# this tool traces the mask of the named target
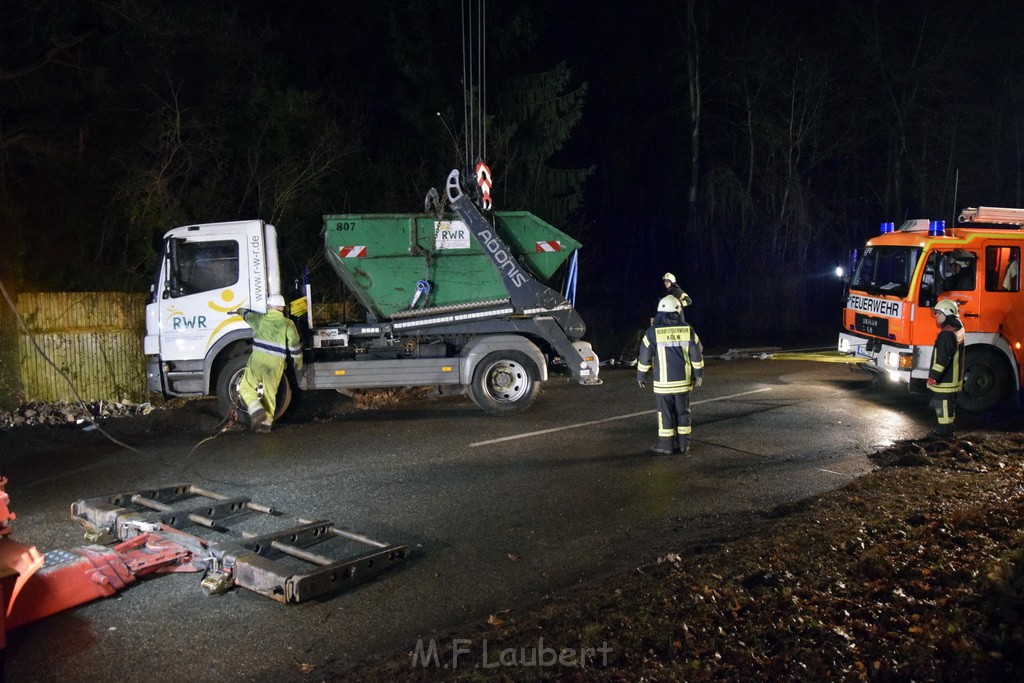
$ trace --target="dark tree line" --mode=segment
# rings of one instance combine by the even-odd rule
[[[950,220],[965,205],[1023,205],[1020,64],[1024,8],[988,0],[968,4],[866,1],[771,3],[700,0],[629,2],[487,2],[487,160],[495,171],[498,208],[528,209],[585,241],[581,308],[599,334],[636,326],[647,320],[661,272],[672,269],[697,302],[692,312],[705,337],[767,339],[830,328],[838,318],[838,286],[827,274],[884,221],[923,216]],[[322,213],[417,211],[427,190],[465,163],[461,2],[398,0],[389,3],[78,0],[0,0],[0,277],[17,289],[139,289],[146,285],[155,256],[154,241],[166,228],[191,222],[263,217],[282,232],[287,267],[297,270],[316,253]]]
[[[827,326],[838,318],[839,299],[826,275],[833,265],[842,264],[847,250],[876,232],[879,221],[923,217],[952,220],[967,205],[1021,206],[1019,133],[1023,115],[1016,106],[1024,13],[1011,3],[802,2],[783,11],[774,3],[721,3],[690,0],[680,13],[680,40],[688,46],[680,89],[689,88],[679,126],[685,135],[700,121],[697,174],[688,174],[694,190],[680,255],[698,290],[711,283],[701,297],[716,311],[732,311],[728,329],[755,340],[769,329],[779,332],[807,330],[809,322],[823,316]],[[699,70],[694,69],[692,53],[700,55]],[[699,76],[699,100],[692,85]]]
[[[463,100],[459,3],[405,0],[359,8],[335,2],[218,2],[183,0],[172,3],[95,0],[4,0],[0,5],[0,215],[5,235],[0,274],[20,289],[136,289],[146,285],[155,256],[154,241],[165,229],[190,222],[260,217],[277,225],[293,273],[318,252],[318,234],[324,212],[417,212],[429,187],[442,185],[450,169],[464,164],[453,142],[463,140]],[[528,58],[535,36],[528,5],[493,9],[488,20],[510,28],[487,45],[496,78],[488,110],[489,162],[501,171],[498,180],[504,206],[531,206],[562,224],[578,206],[588,170],[548,166],[548,159],[564,143],[579,117],[586,88],[563,63]]]

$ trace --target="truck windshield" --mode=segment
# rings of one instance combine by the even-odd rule
[[[908,294],[914,269],[921,252],[920,248],[880,246],[868,246],[865,250],[850,285],[851,289],[873,294],[880,294],[904,297]]]

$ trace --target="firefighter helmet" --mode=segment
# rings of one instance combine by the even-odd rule
[[[669,281],[673,283],[676,283],[676,277],[670,272],[668,272],[663,276],[663,280],[665,280]]]
[[[948,299],[940,300],[933,306],[933,310],[941,313],[947,316],[958,316],[958,306],[955,301]]]
[[[659,302],[657,308],[658,312],[673,312],[677,313],[681,312],[682,306],[680,300],[673,296],[669,295],[662,298]]]
[[[267,304],[269,307],[280,308],[285,308],[286,304],[283,296],[278,294],[276,295],[272,295],[268,297]]]

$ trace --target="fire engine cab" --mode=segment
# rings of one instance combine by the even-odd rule
[[[1024,238],[1024,208],[977,207],[963,210],[956,226],[948,230],[943,221],[921,219],[905,221],[897,230],[892,223],[881,223],[881,234],[869,240],[853,266],[838,344],[839,351],[862,359],[862,366],[919,390],[927,379],[937,329],[930,308],[942,298],[957,302],[966,333],[964,385],[957,404],[970,411],[985,411],[1010,398],[1020,399],[1024,334],[1024,296],[1021,292],[1020,261]]]

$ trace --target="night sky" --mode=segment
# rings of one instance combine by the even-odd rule
[[[1018,75],[1024,11],[1014,3],[764,2],[684,2],[490,1],[486,4],[488,157],[496,179],[496,208],[533,211],[583,241],[578,305],[596,336],[612,340],[643,324],[657,300],[662,272],[673,271],[696,302],[690,313],[705,338],[722,342],[828,339],[839,319],[841,287],[825,276],[885,220],[952,217],[966,205],[1022,206],[1023,88]],[[404,0],[388,3],[310,2],[219,2],[134,3],[9,0],[0,6],[0,225],[10,244],[0,259],[0,275],[16,289],[143,289],[152,267],[154,237],[173,225],[259,216],[283,226],[288,265],[297,265],[316,244],[322,213],[418,211],[425,193],[461,163],[463,134],[462,11],[474,3]],[[560,65],[567,67],[565,82],[543,89],[538,102],[523,98]],[[312,161],[321,173],[290,186]],[[700,108],[691,101],[692,73],[699,87]]]

